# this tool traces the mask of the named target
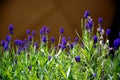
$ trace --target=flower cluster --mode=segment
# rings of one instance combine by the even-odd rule
[[[35,36],[36,32],[33,30],[27,29],[26,32],[27,36],[28,37],[23,40],[19,39],[12,40],[12,36],[14,32],[14,27],[11,23],[9,26],[9,33],[10,34],[6,35],[5,40],[1,40],[0,53],[0,79],[5,80],[12,80],[10,79],[16,80],[21,79],[19,80],[25,79],[30,80],[28,79],[35,80],[46,80],[50,79],[51,80],[55,79],[60,80],[76,80],[81,79],[88,80],[86,79],[95,80],[101,80],[110,79],[119,80],[120,78],[120,49],[120,38],[117,38],[114,40],[113,47],[109,47],[109,41],[108,37],[112,34],[110,29],[104,30],[102,26],[103,19],[101,18],[98,19],[98,27],[96,31],[96,33],[94,33],[94,26],[95,26],[92,18],[90,15],[90,11],[86,10],[84,14],[84,18],[81,21],[82,36],[79,36],[79,34],[76,30],[76,36],[72,42],[70,35],[67,39],[64,35],[64,28],[62,27],[60,28],[59,33],[59,40],[57,46],[55,43],[55,38],[53,35],[50,39],[48,36],[50,32],[50,28],[49,28],[45,25],[41,28],[39,32],[40,38],[36,40]],[[111,53],[111,49],[113,50],[115,55],[114,57],[110,55]],[[104,39],[104,34],[106,35],[106,39]],[[120,37],[120,32],[119,35]]]

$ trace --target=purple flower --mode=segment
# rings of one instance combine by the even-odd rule
[[[47,35],[50,31],[50,28],[47,27],[46,29],[46,33]]]
[[[5,40],[2,40],[1,43],[1,44],[4,48],[5,44]]]
[[[92,29],[93,25],[93,20],[91,19],[89,20],[88,21],[88,29]]]
[[[113,45],[115,50],[118,50],[120,45],[120,38],[116,38],[118,39],[115,39]]]
[[[62,46],[62,44],[59,44],[58,47],[61,48]]]
[[[9,33],[12,34],[13,34],[14,27],[11,23],[9,26]]]
[[[76,56],[75,58],[76,62],[80,62],[80,56]]]
[[[93,38],[94,44],[97,43],[98,39],[98,38],[95,34]]]
[[[98,74],[94,73],[93,76],[96,77],[97,75]]]
[[[5,42],[4,47],[3,45],[4,50],[9,50],[9,46],[8,42]]]
[[[31,70],[32,68],[31,64],[29,67],[28,65],[28,69]]]
[[[27,35],[30,35],[30,30],[28,28],[26,31]]]
[[[11,40],[11,36],[7,35],[6,37],[6,41],[9,43]]]
[[[90,13],[87,9],[84,14],[84,18],[89,18],[87,17],[91,14]]]
[[[63,34],[64,32],[64,28],[62,26],[60,29],[60,34]]]
[[[66,37],[62,37],[62,44],[65,45],[67,44],[67,42],[65,38]]]
[[[70,49],[73,49],[74,46],[72,42],[70,45]]]
[[[43,35],[44,31],[43,33],[43,29],[40,29],[40,35]]]
[[[43,34],[45,34],[47,26],[46,28],[46,25],[43,25],[42,30],[43,30]]]
[[[79,38],[78,40],[78,37],[75,37],[75,42],[78,42]]]
[[[46,36],[43,36],[42,38],[42,42],[46,43],[47,41],[47,40]]]
[[[66,46],[62,44],[61,47],[63,51],[66,47]]]
[[[106,31],[106,36],[110,36],[111,31],[112,30],[108,29]]]
[[[32,37],[36,36],[35,35],[35,31],[32,31]]]
[[[28,36],[28,41],[31,42],[32,40],[32,36]]]
[[[103,19],[101,18],[99,18],[98,21],[99,24],[102,24]]]
[[[52,56],[48,56],[48,60],[51,60]]]
[[[69,42],[71,39],[70,35],[67,39],[68,39]]]
[[[54,37],[51,37],[51,42],[54,43],[55,39]]]
[[[15,40],[14,41],[15,45],[19,46],[18,45],[19,40],[17,39]]]

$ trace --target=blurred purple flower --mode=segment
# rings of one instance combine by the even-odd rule
[[[63,34],[64,32],[64,28],[62,26],[60,29],[60,34]]]
[[[52,56],[48,56],[48,60],[51,60]]]
[[[26,31],[27,36],[28,35],[30,35],[30,30],[28,28]]]
[[[32,68],[31,64],[29,67],[28,65],[28,69],[31,70]]]
[[[70,35],[67,39],[69,42],[71,39]]]
[[[66,45],[67,43],[66,38],[64,37],[62,37],[62,45]]]
[[[93,76],[96,77],[97,75],[98,74],[94,73]]]
[[[88,21],[88,29],[92,29],[93,25],[93,20],[91,19],[89,20]]]
[[[80,62],[80,56],[76,56],[75,58],[76,62]]]
[[[110,36],[111,31],[112,30],[108,29],[106,31],[106,36]]]
[[[36,36],[35,35],[35,31],[33,29],[32,33],[32,37]]]
[[[95,34],[93,38],[94,44],[97,43],[98,39],[98,38]]]
[[[103,19],[101,17],[98,19],[98,23],[101,24],[102,24]]]
[[[14,27],[11,23],[9,26],[9,33],[12,34],[13,34]]]
[[[84,14],[84,18],[89,18],[87,17],[91,14],[90,13],[87,9]]]
[[[32,36],[28,36],[28,41],[31,42],[32,40]]]
[[[47,27],[46,29],[46,33],[47,35],[50,31],[50,28]]]
[[[9,43],[11,40],[11,36],[7,35],[6,37],[6,41]]]
[[[120,46],[120,38],[116,38],[118,39],[115,39],[113,45],[115,50],[118,50]]]
[[[54,43],[55,39],[54,37],[51,37],[51,42]]]
[[[75,42],[78,42],[79,38],[78,40],[78,37],[75,37]]]
[[[47,37],[45,36],[42,37],[42,42],[46,43],[47,41]]]
[[[5,45],[5,40],[2,40],[1,43],[2,47],[6,46]]]

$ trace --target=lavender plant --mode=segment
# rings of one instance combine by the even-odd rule
[[[110,36],[111,30],[109,29],[106,30],[106,39],[104,39],[105,30],[102,27],[102,23],[103,19],[101,18],[98,19],[98,28],[94,34],[93,30],[94,32],[94,25],[93,20],[90,15],[90,13],[87,9],[84,14],[84,17],[81,21],[82,36],[80,37],[76,29],[75,31],[77,36],[76,36],[74,41],[71,41],[70,37],[68,37],[68,40],[64,35],[64,29],[62,26],[60,29],[60,35],[59,40],[57,46],[55,46],[55,38],[53,37],[50,38],[51,42],[49,43],[48,42],[49,38],[48,37],[50,30],[47,26],[44,25],[40,30],[40,40],[35,40],[35,31],[32,31],[32,35],[30,29],[26,30],[26,34],[28,35],[27,39],[22,40],[18,39],[14,40],[12,38],[14,27],[11,23],[9,26],[9,35],[8,35],[4,38],[6,39],[1,41],[0,52],[0,79],[3,80],[55,80],[119,80],[120,78],[120,37],[114,40],[113,48],[109,46],[109,41],[108,37]],[[115,51],[113,52],[114,56],[111,55],[111,50]],[[48,44],[51,44],[50,48],[49,46],[48,48]]]

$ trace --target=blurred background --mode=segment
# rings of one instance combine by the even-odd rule
[[[13,37],[19,39],[23,39],[27,36],[26,33],[26,29],[35,30],[37,35],[35,36],[38,37],[39,35],[39,29],[44,25],[48,26],[50,29],[50,37],[55,35],[55,39],[58,40],[59,35],[59,31],[60,27],[64,27],[65,31],[65,36],[71,36],[72,40],[76,35],[75,30],[76,28],[80,35],[81,33],[80,22],[83,15],[86,10],[89,10],[95,24],[95,28],[99,27],[98,26],[97,24],[98,22],[98,18],[101,17],[103,18],[103,28],[108,29],[106,28],[111,28],[113,32],[112,33],[111,41],[117,36],[118,32],[120,29],[120,24],[119,26],[120,20],[120,13],[117,11],[120,11],[119,8],[120,0],[79,0],[0,0],[0,41],[6,37],[4,36],[8,34],[8,26],[9,24],[13,24],[15,29]],[[116,35],[113,35],[114,34]]]

